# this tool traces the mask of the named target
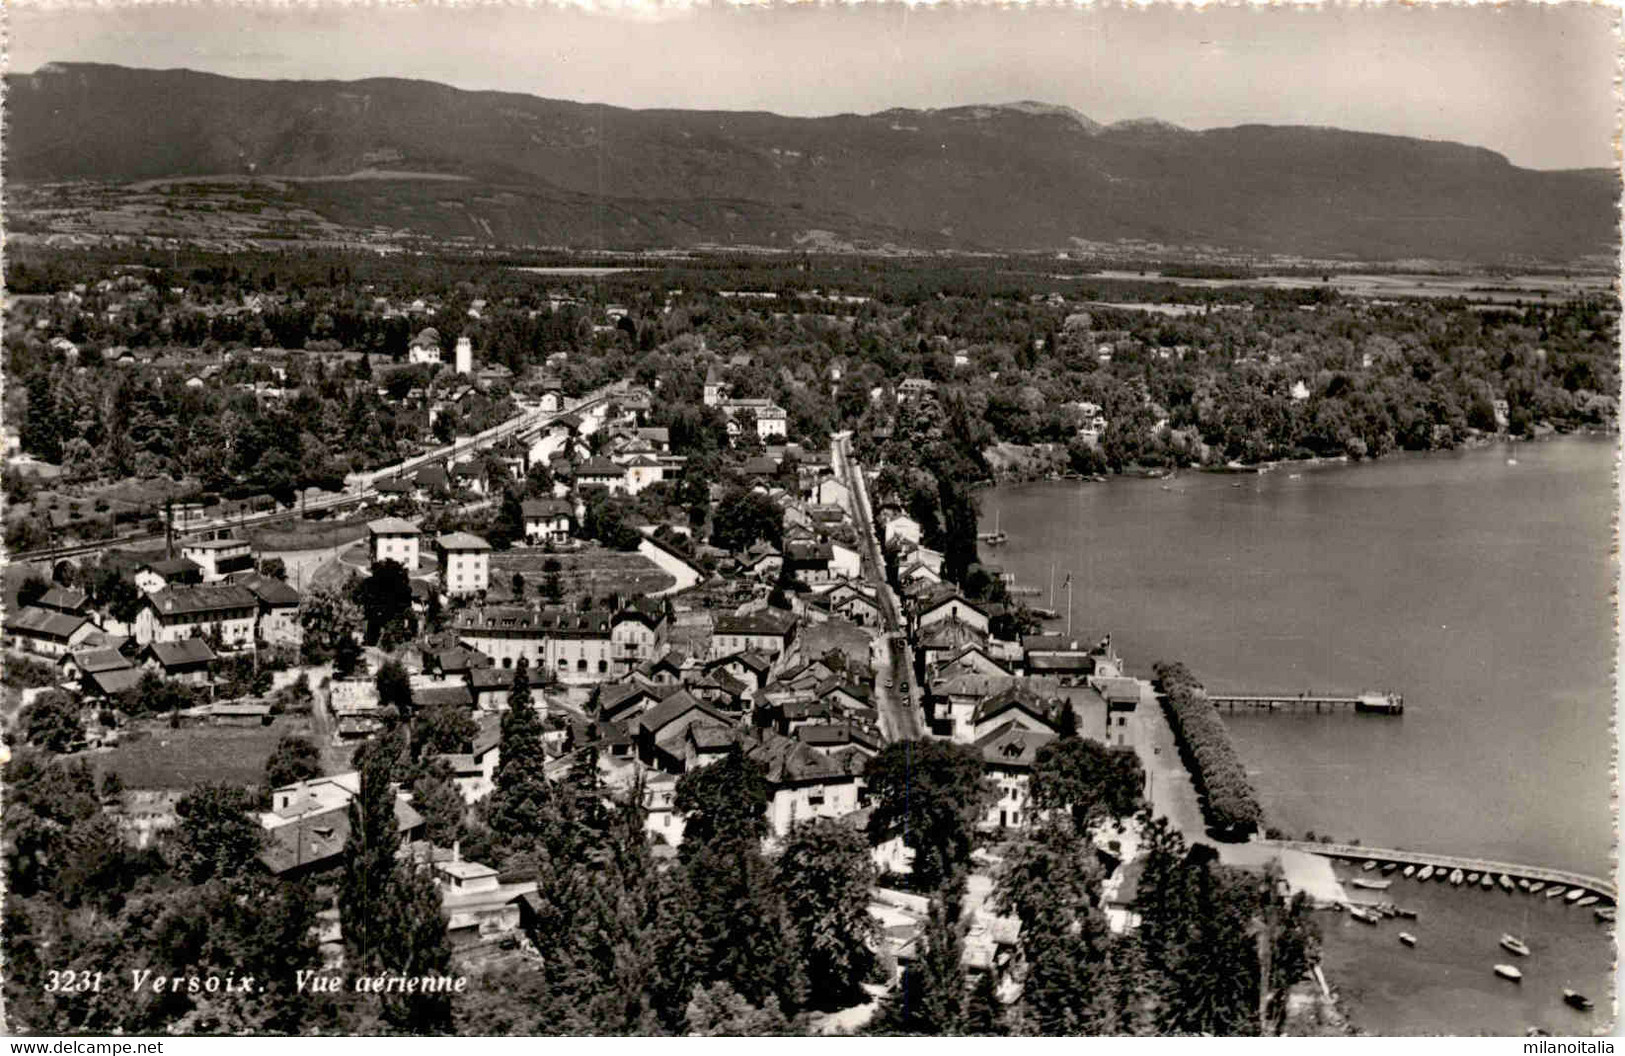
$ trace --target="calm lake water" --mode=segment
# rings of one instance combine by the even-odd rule
[[[1181,659],[1212,692],[1392,689],[1407,699],[1403,717],[1357,714],[1225,713],[1271,824],[1299,837],[1308,829],[1346,840],[1612,874],[1612,718],[1614,445],[1604,440],[1568,439],[1350,465],[1283,467],[1262,475],[1180,474],[1171,481],[1043,482],[982,493],[983,525],[999,521],[1010,542],[983,554],[1047,595],[1052,567],[1073,575],[1073,632],[1093,639],[1109,632],[1131,669],[1147,675],[1157,659]],[[1067,596],[1059,590],[1054,607],[1065,617]]]
[[[1271,824],[1299,838],[1308,830],[1374,845],[1460,854],[1613,876],[1613,584],[1614,444],[1600,440],[1567,439],[1352,465],[1284,466],[1264,475],[1180,474],[1171,481],[1053,482],[983,492],[983,526],[1002,526],[1010,542],[983,554],[1047,596],[1053,566],[1058,584],[1072,572],[1074,634],[1096,640],[1108,631],[1133,672],[1147,674],[1158,659],[1181,660],[1213,692],[1391,689],[1406,696],[1405,715],[1224,713]],[[1332,913],[1321,916],[1327,976],[1351,1000],[1356,1023],[1371,1034],[1519,1034],[1537,1025],[1557,1035],[1607,1030],[1615,944],[1587,911],[1535,898],[1398,881],[1393,900],[1421,911],[1420,919],[1368,927]],[[1496,946],[1506,931],[1521,935],[1533,949],[1520,987],[1493,977],[1493,964],[1516,959]],[[1600,1011],[1584,1016],[1560,1004],[1565,986],[1596,998]],[[1410,951],[1396,941],[1400,929],[1416,933],[1420,946]],[[1058,590],[1054,604],[1066,625],[1067,594]]]

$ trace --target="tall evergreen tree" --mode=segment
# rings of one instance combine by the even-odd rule
[[[794,826],[777,861],[777,882],[799,940],[799,953],[806,967],[811,1005],[830,1010],[848,1005],[861,995],[861,985],[874,964],[873,946],[878,939],[878,926],[867,909],[876,870],[863,834],[847,826],[824,818]]]
[[[870,841],[879,843],[899,835],[914,853],[913,870],[916,884],[929,890],[941,885],[969,860],[975,824],[985,807],[990,791],[984,780],[981,756],[969,746],[930,739],[892,742],[866,764],[865,773],[874,807],[869,820]]]
[[[363,973],[381,966],[385,936],[389,926],[384,919],[392,913],[390,892],[400,840],[393,783],[400,746],[387,743],[397,736],[391,733],[367,750],[360,765],[360,792],[350,803],[348,816],[349,828],[338,900],[347,962]]]
[[[491,826],[498,839],[510,845],[532,842],[545,834],[550,809],[554,806],[555,792],[545,772],[546,754],[543,739],[544,731],[541,719],[532,703],[527,667],[523,663],[516,669],[510,692],[509,707],[502,718],[500,755],[494,778],[495,787],[489,817]]]
[[[674,808],[685,816],[684,838],[678,852],[687,862],[713,842],[739,841],[756,842],[768,834],[766,811],[769,795],[765,768],[761,762],[747,757],[741,746],[735,743],[721,761],[685,774],[678,780]]]

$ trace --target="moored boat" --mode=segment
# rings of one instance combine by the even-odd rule
[[[1504,979],[1515,982],[1521,982],[1522,974],[1520,970],[1512,965],[1504,964],[1498,964],[1494,966],[1494,973],[1498,976]]]
[[[1352,918],[1363,923],[1374,926],[1378,924],[1380,919],[1376,914],[1360,907],[1351,905],[1349,909],[1349,913]]]
[[[1607,923],[1613,923],[1616,919],[1616,910],[1612,907],[1605,907],[1594,910],[1594,916],[1598,922]]]
[[[1465,874],[1460,868],[1456,868],[1449,874],[1449,882],[1454,886],[1460,886],[1463,882],[1465,878]]]
[[[1570,890],[1565,897],[1567,902],[1573,904],[1579,901],[1586,893],[1584,888],[1577,887]]]
[[[1599,900],[1598,896],[1588,895],[1579,900],[1576,904],[1582,907],[1588,907],[1596,904]]]
[[[1548,900],[1560,897],[1565,893],[1564,887],[1560,884],[1554,884],[1545,891],[1545,896]]]
[[[1566,1004],[1580,1011],[1591,1011],[1594,1003],[1584,995],[1570,989],[1564,989],[1563,994],[1563,999]]]
[[[1415,947],[1417,943],[1416,937],[1410,933],[1406,932],[1401,932],[1398,936],[1400,942],[1405,945],[1411,947]]]
[[[1393,881],[1385,880],[1368,880],[1361,878],[1356,878],[1350,881],[1351,886],[1362,889],[1378,891],[1387,890],[1391,885]]]
[[[1480,886],[1485,889],[1489,889],[1493,887],[1495,882],[1490,873],[1486,872],[1481,877],[1480,882]]]
[[[1407,879],[1411,878],[1416,874],[1417,868],[1415,865],[1407,865],[1402,872],[1403,877]]]
[[[1528,889],[1531,894],[1535,894],[1539,893],[1545,889],[1545,882],[1541,881],[1535,881],[1530,884]]]
[[[1375,860],[1366,860],[1362,865],[1362,871],[1366,871],[1368,872],[1376,869],[1378,864]]]
[[[1410,919],[1418,919],[1418,911],[1413,909],[1402,907],[1395,907],[1394,911],[1394,915],[1401,918]]]
[[[1437,867],[1434,879],[1438,882],[1446,882],[1449,877],[1449,870],[1443,866]]]
[[[1381,873],[1386,876],[1394,872],[1398,867],[1398,862],[1386,862],[1381,867]]]
[[[1481,875],[1477,872],[1469,872],[1466,876],[1466,882],[1470,885],[1476,885],[1479,881]]]
[[[1497,881],[1500,887],[1504,890],[1510,892],[1515,889],[1513,883],[1509,876],[1505,874],[1501,874]]]
[[[1523,878],[1518,881],[1519,889],[1527,894],[1532,891],[1530,880]]]
[[[1425,882],[1433,879],[1435,868],[1431,865],[1425,865],[1417,875],[1419,880]]]
[[[1519,956],[1526,957],[1530,955],[1530,951],[1527,945],[1520,939],[1508,933],[1501,936],[1499,943],[1503,948]]]

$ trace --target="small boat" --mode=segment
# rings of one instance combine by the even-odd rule
[[[1521,957],[1526,957],[1530,955],[1530,951],[1527,945],[1520,939],[1510,934],[1503,934],[1498,943],[1505,949]]]
[[[1418,944],[1415,936],[1407,932],[1400,932],[1398,936],[1400,942],[1409,947],[1414,947]]]
[[[1497,882],[1502,889],[1509,892],[1514,891],[1514,885],[1509,876],[1505,874],[1501,874],[1498,878]]]
[[[1476,872],[1471,872],[1466,875],[1466,882],[1470,885],[1476,885],[1480,879],[1480,874]]]
[[[1378,891],[1387,890],[1391,885],[1393,881],[1383,880],[1368,880],[1357,878],[1350,881],[1351,885],[1359,889]]]
[[[1594,915],[1597,921],[1603,923],[1613,923],[1616,919],[1616,910],[1612,907],[1605,907],[1594,910]]]
[[[1394,911],[1394,915],[1401,918],[1410,919],[1418,919],[1418,910],[1402,907],[1395,907]]]
[[[1585,889],[1577,887],[1570,890],[1565,897],[1567,902],[1571,904],[1577,903],[1585,894]]]
[[[1417,868],[1415,865],[1407,865],[1402,872],[1403,877],[1407,879],[1411,878],[1416,874]]]
[[[1514,458],[1508,458],[1505,463],[1509,466],[1514,466],[1518,465],[1518,461]]]
[[[1363,923],[1374,926],[1378,924],[1380,919],[1377,915],[1359,907],[1350,905],[1349,913],[1352,918]]]
[[[1482,875],[1480,882],[1480,886],[1485,889],[1489,889],[1493,887],[1495,883],[1494,878],[1487,872]]]
[[[1531,882],[1527,879],[1520,879],[1518,882],[1518,886],[1521,891],[1525,893],[1531,893]]]
[[[1498,964],[1494,966],[1494,973],[1501,978],[1514,982],[1521,982],[1522,974],[1520,970],[1512,965],[1504,964]]]
[[[1234,489],[1238,489],[1242,487],[1242,484],[1239,482],[1234,482],[1230,484],[1230,487]]]
[[[1398,867],[1398,863],[1394,862],[1387,862],[1382,865],[1380,870],[1384,876],[1391,875]]]
[[[1584,995],[1570,989],[1564,989],[1563,994],[1563,999],[1566,1004],[1580,1011],[1590,1011],[1594,1007],[1592,1001]]]
[[[1457,868],[1450,873],[1449,882],[1454,886],[1460,886],[1465,878],[1465,875],[1460,868]]]
[[[1588,907],[1596,904],[1599,900],[1598,896],[1588,895],[1579,900],[1576,904],[1581,907]]]
[[[1559,884],[1554,884],[1545,891],[1545,896],[1548,900],[1560,897],[1565,893],[1564,887]]]
[[[1434,879],[1439,882],[1446,882],[1449,878],[1449,871],[1443,866],[1439,866],[1436,871]]]
[[[1528,889],[1531,894],[1536,894],[1541,892],[1546,886],[1543,881],[1535,881],[1529,884]]]
[[[1362,871],[1368,872],[1377,868],[1378,863],[1374,860],[1366,860],[1362,866]]]
[[[1425,882],[1433,879],[1435,868],[1431,865],[1425,865],[1417,875],[1418,880]]]

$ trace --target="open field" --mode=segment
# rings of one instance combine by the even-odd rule
[[[346,523],[307,522],[295,520],[291,522],[281,522],[262,528],[249,528],[244,533],[260,551],[290,551],[324,549],[344,545],[367,536],[366,521]]]
[[[544,565],[551,558],[559,560],[564,588],[569,595],[591,594],[599,597],[611,593],[632,596],[654,593],[674,585],[675,579],[638,553],[593,548],[573,553],[548,554],[537,548],[492,554],[490,575],[493,583],[505,587],[514,572],[520,572],[526,579],[529,589],[539,589],[544,576]]]
[[[123,741],[111,751],[91,755],[92,765],[100,772],[115,771],[127,788],[158,789],[188,789],[198,784],[222,782],[235,785],[259,783],[263,780],[265,762],[278,741],[286,733],[309,734],[312,728],[308,717],[282,716],[269,727],[242,728],[207,726],[185,726],[172,730],[164,719],[135,723],[123,733]]]

